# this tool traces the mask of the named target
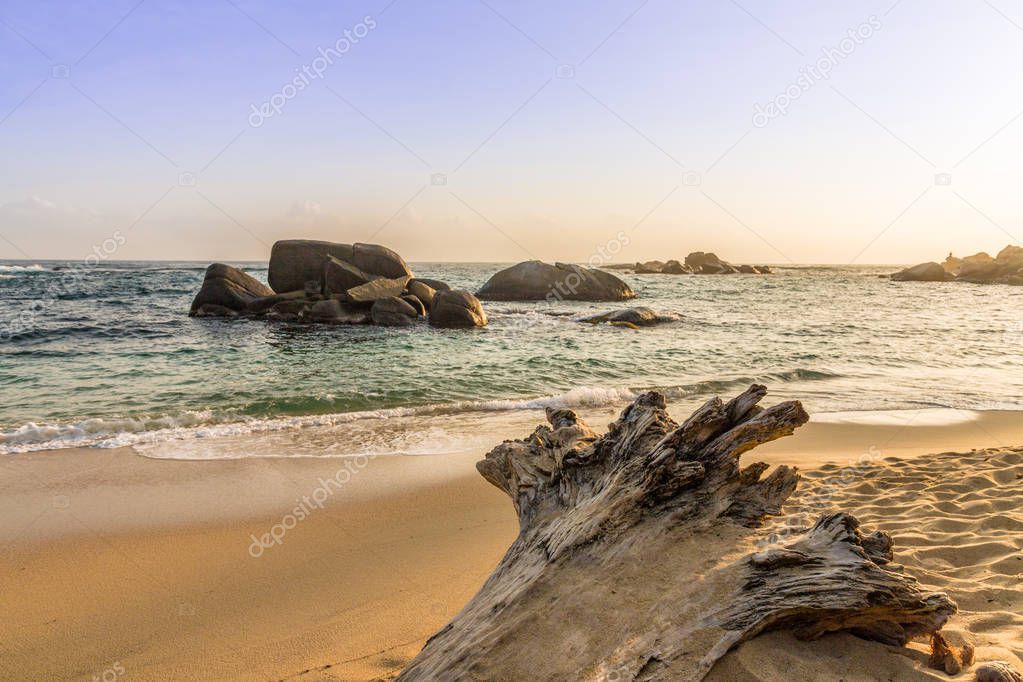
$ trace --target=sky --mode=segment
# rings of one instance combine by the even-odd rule
[[[3,0],[0,17],[0,259],[84,259],[97,250],[110,259],[265,260],[275,239],[307,238],[388,244],[411,261],[630,261],[677,258],[708,249],[734,262],[867,264],[912,263],[1023,243],[1023,205],[1019,188],[1023,142],[1023,0],[887,0],[876,2],[729,0],[385,0],[350,2],[111,0],[95,2]]]

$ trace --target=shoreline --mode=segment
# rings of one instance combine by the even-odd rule
[[[188,461],[146,458],[127,450],[62,450],[14,455],[0,459],[5,488],[0,500],[0,580],[10,588],[0,676],[32,680],[98,675],[117,663],[134,679],[376,679],[392,675],[473,596],[518,532],[509,499],[476,474],[474,463],[502,438],[495,434],[486,447],[448,455],[376,457],[354,471],[306,515],[254,559],[248,548],[292,512],[303,496],[316,501],[318,491],[352,459],[286,457]],[[912,459],[932,453],[1023,445],[1023,412],[989,412],[969,421],[942,425],[876,425],[811,422],[793,436],[758,448],[753,459],[807,469],[858,464],[866,454],[871,466],[891,466],[889,458]],[[602,432],[607,410],[582,410],[578,411]],[[542,413],[529,413],[529,426],[512,434],[521,438],[542,421]],[[688,413],[679,405],[672,416]]]

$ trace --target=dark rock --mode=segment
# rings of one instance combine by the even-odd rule
[[[409,279],[406,275],[395,279],[380,278],[348,290],[347,295],[350,300],[357,303],[370,303],[379,299],[402,296]]]
[[[366,312],[346,305],[336,299],[327,299],[315,303],[309,308],[305,317],[312,321],[339,324],[363,324],[369,322],[369,317]]]
[[[418,282],[426,285],[437,291],[450,291],[451,287],[446,283],[439,280],[427,278],[416,277],[410,282]]]
[[[278,304],[283,302],[306,299],[307,295],[305,291],[295,291],[263,297],[253,300],[247,307],[248,312],[258,315],[264,314]]]
[[[407,303],[416,310],[417,316],[424,317],[427,315],[427,309],[422,300],[416,296],[411,294],[407,294],[400,297],[403,301]]]
[[[637,262],[635,265],[634,270],[635,274],[661,274],[665,265],[662,261],[653,260],[641,263]]]
[[[896,281],[906,281],[939,282],[946,281],[949,277],[942,265],[935,262],[927,262],[903,270],[891,275],[891,280]]]
[[[737,267],[740,274],[760,274],[756,268],[750,265],[741,265]]]
[[[404,277],[407,279],[413,276],[412,271],[400,255],[388,248],[381,245],[356,243],[353,247],[353,255],[351,259],[341,259],[347,260],[353,265],[369,274],[391,279]]]
[[[737,268],[731,264],[722,260],[715,254],[711,252],[693,252],[688,255],[685,260],[686,265],[692,268],[695,273],[702,274],[733,274],[738,272]]]
[[[437,292],[430,310],[429,319],[430,326],[450,328],[471,327],[483,327],[489,323],[481,302],[469,292],[462,290]]]
[[[661,315],[646,307],[632,307],[583,318],[579,321],[593,324],[604,323],[620,326],[630,326],[634,327],[651,326],[662,323],[676,321],[681,318],[673,315]]]
[[[273,245],[270,258],[268,280],[274,291],[285,292],[304,289],[306,281],[322,279],[325,265],[328,255],[349,262],[355,252],[352,245],[310,240],[281,240]]]
[[[408,326],[414,323],[415,319],[418,315],[416,309],[406,301],[396,297],[388,297],[375,300],[371,310],[371,316],[374,323],[383,326]]]
[[[427,309],[431,306],[437,290],[419,279],[413,279],[408,282],[407,287],[408,292],[418,298]]]
[[[581,300],[604,301],[627,300],[636,296],[626,283],[610,273],[563,263],[550,264],[535,260],[521,263],[496,273],[483,286],[477,294],[481,299],[505,301],[548,300]]]
[[[764,265],[757,265],[759,266],[754,266],[756,271],[760,274],[773,274],[773,270],[771,267]]]
[[[271,307],[267,313],[267,318],[275,320],[297,320],[305,315],[309,310],[312,304],[308,301],[304,299],[293,299],[278,302]]]
[[[219,263],[208,266],[202,286],[193,301],[190,310],[190,315],[196,315],[202,306],[208,304],[220,306],[236,312],[247,311],[250,304],[261,298],[272,296],[274,292],[253,277],[236,268]]]
[[[210,317],[236,317],[240,314],[236,311],[221,305],[208,303],[200,305],[193,315],[201,318]]]
[[[376,277],[349,263],[328,254],[324,267],[323,280],[323,291],[327,295],[347,294],[348,290],[368,283]]]
[[[671,274],[675,275],[688,274],[692,274],[693,270],[688,266],[683,264],[676,260],[669,260],[664,265],[661,271],[664,274]]]
[[[322,280],[310,280],[305,283],[303,290],[307,298],[314,299],[319,299],[323,293],[323,285]]]
[[[271,254],[268,279],[272,288],[279,292],[302,289],[307,281],[314,280],[322,282],[328,255],[344,261],[369,274],[389,278],[410,277],[412,273],[405,262],[398,254],[383,246],[368,244],[358,244],[352,245],[310,240],[282,240],[274,244]]]

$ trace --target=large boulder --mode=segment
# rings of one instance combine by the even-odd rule
[[[329,256],[350,262],[354,252],[352,245],[310,240],[282,240],[275,243],[272,248],[269,265],[268,282],[275,291],[282,293],[304,289],[306,283],[313,280],[322,281],[325,265]]]
[[[207,269],[202,286],[193,301],[190,310],[190,315],[195,316],[204,305],[221,307],[234,312],[246,312],[255,301],[274,295],[273,291],[250,275],[234,267],[220,263],[210,265]],[[207,308],[207,313],[215,308]]]
[[[350,289],[364,285],[377,278],[346,261],[339,259],[329,254],[324,266],[323,281],[323,290],[326,295],[345,294]]]
[[[480,301],[469,292],[462,290],[438,291],[430,308],[429,321],[430,326],[451,328],[466,327],[482,327],[488,324],[487,317]]]
[[[950,278],[941,264],[934,262],[927,262],[903,270],[891,275],[891,280],[896,281],[941,282]]]
[[[411,326],[418,316],[418,312],[412,305],[398,297],[379,298],[374,303],[370,313],[374,323],[383,326]]]
[[[353,247],[353,254],[350,262],[357,267],[370,274],[386,278],[411,278],[413,274],[410,268],[400,255],[388,248],[380,245],[356,243]]]
[[[356,303],[371,303],[379,299],[395,297],[400,297],[404,292],[409,278],[406,276],[391,279],[385,278],[380,278],[350,289],[346,293],[347,299]]]
[[[685,264],[692,268],[695,273],[702,274],[734,274],[738,272],[737,268],[731,264],[722,260],[715,254],[711,252],[692,252],[685,259]]]
[[[418,298],[427,309],[431,307],[434,298],[438,290],[419,279],[413,279],[408,282],[407,289],[410,294]]]
[[[436,291],[450,291],[451,289],[450,285],[442,281],[436,279],[416,277],[409,283],[416,282],[424,284]]]
[[[323,281],[326,264],[330,256],[345,262],[366,273],[386,278],[411,277],[412,272],[401,256],[386,247],[370,244],[343,244],[311,240],[283,240],[275,243],[271,252],[268,280],[272,288],[279,293],[303,289],[307,281]]]
[[[550,264],[535,260],[521,263],[501,271],[492,276],[476,294],[480,299],[502,301],[559,300],[619,301],[634,298],[635,294],[625,282],[608,272],[562,263]]]

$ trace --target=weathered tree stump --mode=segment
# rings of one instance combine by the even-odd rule
[[[799,478],[796,470],[782,465],[765,478],[766,464],[739,465],[740,456],[757,445],[791,434],[809,418],[798,401],[759,408],[767,389],[756,384],[729,402],[712,398],[679,426],[668,416],[663,395],[653,392],[639,396],[600,438],[570,410],[547,410],[549,426],[540,426],[527,439],[501,443],[476,466],[482,475],[511,497],[520,519],[520,534],[482,589],[454,620],[433,636],[401,675],[399,680],[700,680],[731,647],[768,629],[790,628],[806,639],[842,629],[889,644],[902,645],[915,636],[937,632],[957,608],[945,594],[924,594],[915,580],[890,562],[892,539],[882,531],[865,536],[852,516],[840,513],[826,516],[793,541],[750,555],[757,526],[792,494]]]

